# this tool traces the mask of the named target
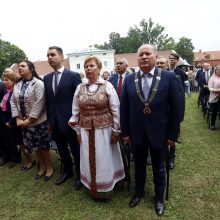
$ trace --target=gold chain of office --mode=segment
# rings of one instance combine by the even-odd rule
[[[144,105],[143,113],[147,115],[149,115],[151,113],[150,104],[154,98],[157,92],[157,91],[161,77],[161,69],[158,69],[158,74],[156,78],[156,81],[152,90],[152,92],[150,96],[151,97],[148,97],[147,101],[142,97],[141,92],[139,85],[139,79],[137,79],[141,77],[138,77],[138,73],[135,74],[135,80],[136,92],[141,101]]]

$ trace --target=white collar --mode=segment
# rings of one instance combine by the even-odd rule
[[[151,68],[151,71],[149,73],[153,76],[154,76],[155,68],[154,66],[152,70]],[[141,69],[140,72],[140,76],[142,77],[144,73]]]
[[[62,73],[63,73],[64,69],[64,66],[61,67],[61,68],[57,70],[57,72]]]
[[[86,78],[84,83],[87,84],[104,84],[106,81],[100,77],[99,77],[97,81],[94,83],[90,83],[87,78]]]

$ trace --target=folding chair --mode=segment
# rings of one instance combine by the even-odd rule
[[[122,139],[120,139],[119,143],[121,151],[123,163],[125,171],[125,180],[127,183],[127,189],[129,192],[130,188],[130,184],[131,180],[130,170],[131,156],[130,157],[131,151],[131,145],[129,144],[124,144],[124,143]]]

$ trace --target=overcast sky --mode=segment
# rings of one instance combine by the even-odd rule
[[[196,51],[200,49],[203,51],[212,50],[220,50],[220,32],[219,28],[220,14],[219,12],[220,0],[201,0],[197,1],[189,0],[180,1],[176,0],[156,0],[152,1],[146,0],[111,0],[109,1],[103,0],[20,0],[1,0],[0,27],[1,39],[8,41],[16,45],[24,51],[30,60],[34,61],[39,60],[45,60],[48,47],[54,45],[62,47],[65,54],[84,48],[96,43],[101,44],[108,40],[108,37],[111,32],[118,32],[122,36],[126,36],[129,27],[139,24],[142,19],[148,20],[151,17],[153,21],[165,27],[164,33],[172,37],[177,41],[184,36],[191,39]]]

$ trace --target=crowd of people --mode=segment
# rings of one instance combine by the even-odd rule
[[[196,76],[196,80],[198,81],[199,88],[198,105],[200,105],[201,104],[203,116],[205,117],[207,114],[207,118],[211,120],[209,124],[210,130],[214,131],[216,122],[217,114],[219,114],[220,116],[220,65],[217,65],[213,70],[211,67],[209,63],[203,63],[201,68],[198,71]]]
[[[175,53],[170,54],[169,61],[164,58],[157,58],[157,49],[154,45],[146,44],[137,49],[137,59],[140,70],[132,75],[127,71],[129,62],[124,58],[118,58],[115,65],[115,74],[111,75],[107,72],[103,72],[103,78],[101,78],[102,63],[97,56],[88,56],[84,62],[85,76],[67,69],[63,65],[64,56],[62,48],[55,46],[49,47],[47,52],[48,62],[54,71],[48,74],[42,80],[38,75],[32,62],[25,59],[18,64],[19,77],[8,68],[3,74],[3,81],[0,85],[0,134],[2,141],[0,147],[0,166],[8,162],[10,168],[21,162],[21,152],[24,158],[24,164],[21,168],[22,171],[27,171],[33,168],[37,162],[33,159],[33,152],[35,152],[39,168],[35,176],[36,181],[43,178],[48,182],[53,176],[54,172],[51,160],[51,140],[55,141],[63,166],[61,177],[54,184],[60,185],[73,176],[73,168],[75,168],[75,179],[74,186],[75,190],[81,189],[83,185],[88,189],[93,199],[104,201],[111,199],[115,185],[125,178],[125,165],[119,143],[132,145],[132,153],[134,158],[135,182],[134,194],[129,203],[130,208],[136,207],[145,195],[146,169],[147,157],[150,155],[152,165],[155,197],[154,205],[156,213],[161,216],[164,212],[164,196],[166,185],[166,171],[165,161],[167,152],[169,148],[169,169],[174,169],[175,149],[175,143],[180,141],[180,123],[184,120],[185,98],[185,91],[191,92],[186,86],[187,74],[177,66],[179,55]],[[220,82],[220,66],[216,66],[214,75],[210,78],[208,86],[211,94],[209,98],[213,111],[212,121],[214,122],[216,117],[214,114],[219,106]],[[200,87],[201,75],[198,81]]]

